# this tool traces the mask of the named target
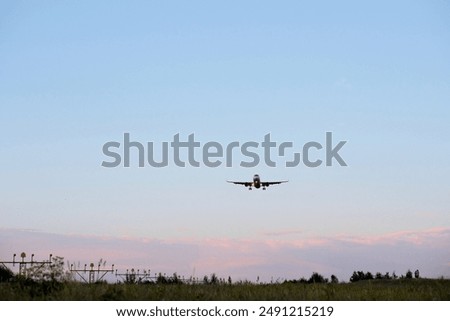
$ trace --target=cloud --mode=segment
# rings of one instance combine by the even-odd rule
[[[265,236],[281,236],[294,235],[301,234],[305,231],[297,229],[289,229],[287,230],[283,230],[266,232],[262,233]]]
[[[34,253],[36,259],[45,259],[50,254],[62,256],[70,262],[83,264],[96,263],[102,258],[120,270],[131,268],[149,269],[153,272],[161,272],[171,274],[176,272],[180,275],[201,277],[213,273],[223,277],[230,276],[234,279],[244,279],[255,280],[258,275],[264,281],[305,277],[316,271],[327,276],[334,274],[346,281],[354,270],[404,273],[409,269],[419,269],[423,276],[435,277],[443,275],[450,276],[449,260],[450,256],[450,228],[438,227],[432,229],[417,231],[402,231],[374,236],[339,235],[332,237],[304,237],[293,240],[265,239],[178,239],[164,240],[148,238],[119,237],[86,235],[65,235],[26,230],[0,229],[0,260],[9,260],[13,253]]]

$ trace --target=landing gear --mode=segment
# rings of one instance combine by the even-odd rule
[[[263,187],[263,190],[266,190],[266,187]]]
[[[249,190],[252,190],[252,187],[249,187]]]

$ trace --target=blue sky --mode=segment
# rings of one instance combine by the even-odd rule
[[[450,121],[450,6],[446,1],[308,2],[231,1],[221,2],[191,1],[80,1],[74,2],[45,1],[41,2],[0,2],[0,201],[1,227],[8,230],[24,229],[63,235],[151,238],[166,241],[194,240],[200,243],[210,240],[299,241],[348,235],[355,237],[371,237],[409,231],[441,230],[450,227],[449,197]],[[225,167],[178,168],[173,165],[166,168],[102,168],[102,145],[109,141],[121,141],[124,132],[129,132],[132,138],[143,143],[170,141],[177,132],[185,138],[193,132],[199,142],[261,141],[268,132],[276,142],[292,141],[298,152],[308,140],[324,143],[326,131],[332,131],[335,139],[348,141],[340,153],[349,166],[270,168],[261,163],[257,168]],[[289,179],[290,183],[261,191],[249,191],[224,181],[250,179],[255,172],[268,180]],[[0,247],[1,256],[9,256],[9,247]],[[447,250],[444,262],[449,262],[450,254]]]

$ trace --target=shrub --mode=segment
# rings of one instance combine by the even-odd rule
[[[309,280],[308,279],[308,283],[328,283],[328,279],[324,278],[323,276],[316,272],[314,272],[311,276]]]
[[[339,281],[337,277],[333,274],[332,276],[331,274],[331,283],[335,284],[338,283],[339,283]]]
[[[0,266],[0,283],[3,282],[8,282],[14,279],[14,274],[9,268],[2,266]]]

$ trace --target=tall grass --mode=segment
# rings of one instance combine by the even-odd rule
[[[0,300],[157,300],[288,300],[425,300],[450,300],[450,280],[442,279],[398,279],[396,280],[371,280],[352,283],[322,283],[306,284],[302,283],[264,284],[241,283],[227,284],[151,284],[108,284],[104,283],[92,284],[86,284],[75,282],[56,282],[52,281],[38,282],[23,280],[0,283]]]

